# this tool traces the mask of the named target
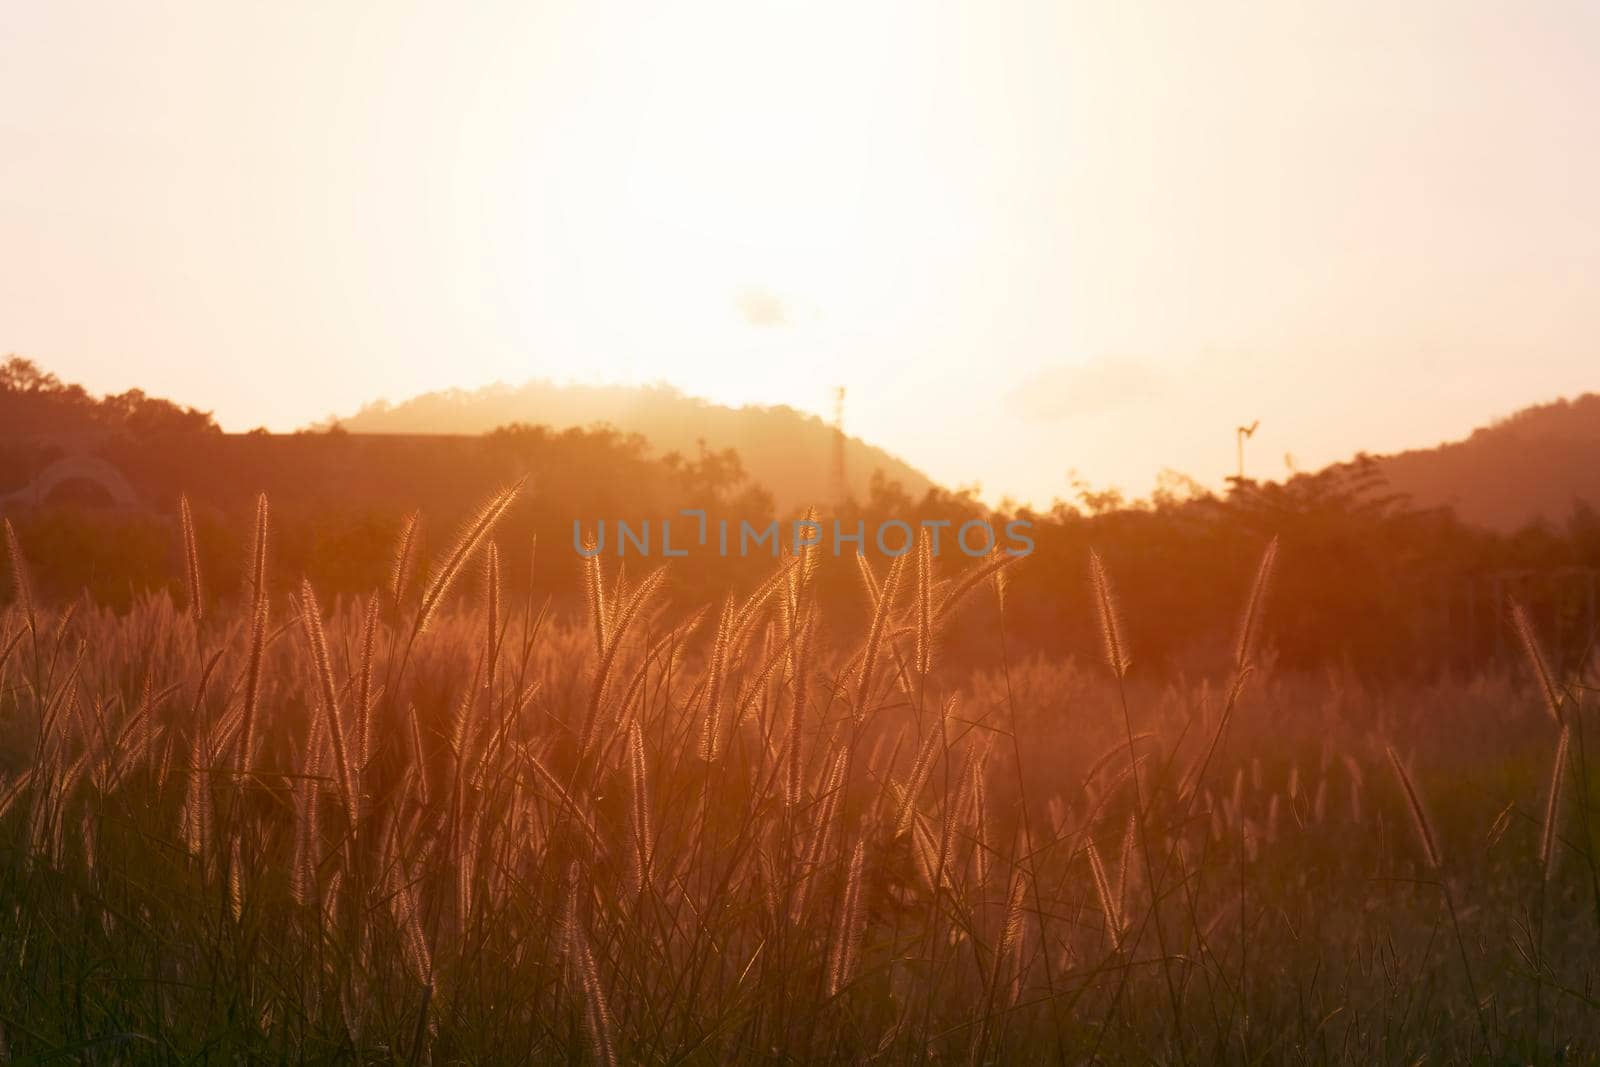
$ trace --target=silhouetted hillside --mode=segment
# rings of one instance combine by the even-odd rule
[[[1102,638],[1086,569],[1092,545],[1115,573],[1139,672],[1171,665],[1207,671],[1229,662],[1232,621],[1264,545],[1278,539],[1279,563],[1268,613],[1277,663],[1297,669],[1341,662],[1371,672],[1408,672],[1515,651],[1504,624],[1506,599],[1514,595],[1528,607],[1553,662],[1569,666],[1590,653],[1600,620],[1600,516],[1570,507],[1574,495],[1593,500],[1600,398],[1587,397],[1526,412],[1454,445],[1389,458],[1391,485],[1370,457],[1278,482],[1239,481],[1226,492],[1127,505],[1092,494],[1044,512],[991,513],[970,495],[873,485],[853,503],[821,505],[829,530],[942,524],[947,542],[934,579],[950,579],[970,560],[948,537],[973,519],[1029,521],[1035,549],[1006,584],[1006,645],[1015,657],[1092,655]],[[174,517],[180,492],[191,502],[209,597],[226,602],[240,590],[257,492],[272,502],[272,586],[286,594],[305,576],[330,598],[385,586],[405,513],[423,512],[422,558],[436,559],[463,518],[500,486],[525,477],[528,490],[496,530],[508,585],[554,596],[560,611],[584,610],[574,531],[610,523],[607,559],[626,560],[630,581],[667,557],[624,548],[617,521],[661,523],[687,506],[762,527],[783,516],[730,449],[664,456],[640,434],[520,425],[480,434],[220,433],[203,414],[137,393],[98,399],[19,360],[0,373],[0,410],[17,421],[0,425],[0,517],[12,524],[31,577],[19,586],[7,553],[0,552],[0,604],[27,588],[47,602],[69,599],[85,588],[97,602],[125,608],[143,590],[182,584]],[[751,589],[770,569],[779,537],[766,549],[675,553],[664,590],[685,610],[721,602],[730,589]],[[847,547],[824,554],[816,573],[817,606],[831,634],[839,637],[860,614],[862,575]],[[651,389],[692,434],[696,411],[727,427],[752,418],[772,442],[776,426],[811,427],[815,435],[794,456],[829,456],[832,431],[793,412],[733,412]],[[994,636],[994,616],[979,609],[966,616],[941,653],[955,663]],[[1467,525],[1437,503],[1452,495],[1469,519],[1514,525],[1539,509],[1559,520],[1543,530],[1498,533]],[[859,548],[880,576],[891,552],[866,535]],[[795,461],[812,486],[827,484],[827,462]],[[781,468],[767,467],[788,498],[798,495]]]
[[[833,503],[838,495],[833,479],[834,431],[825,421],[785,406],[731,408],[688,396],[665,384],[645,387],[572,385],[534,382],[518,387],[498,385],[475,391],[451,390],[426,394],[395,405],[379,401],[339,424],[352,433],[480,433],[517,422],[561,429],[606,424],[649,440],[659,455],[697,456],[701,440],[711,450],[734,449],[749,476],[772,493],[780,510]],[[881,471],[889,481],[898,482],[912,497],[920,497],[932,484],[928,477],[881,449],[847,435],[844,466],[850,491],[857,499],[866,500],[873,473]]]
[[[1533,406],[1473,432],[1467,439],[1378,458],[1378,464],[1392,490],[1410,495],[1419,506],[1452,506],[1464,522],[1503,531],[1518,529],[1542,517],[1558,524],[1566,519],[1576,500],[1600,507],[1600,395],[1585,394],[1577,398]]]
[[[67,383],[28,360],[12,355],[0,364],[0,438],[33,437],[98,437],[107,433],[124,432],[141,435],[156,435],[172,433],[219,432],[211,414],[148,395],[138,388],[96,399],[79,384]]]

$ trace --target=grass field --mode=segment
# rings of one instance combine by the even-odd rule
[[[1217,1063],[1594,1062],[1600,1055],[1600,876],[1593,678],[1553,676],[1524,620],[1524,660],[1460,676],[1375,683],[1341,671],[1296,675],[1272,669],[1272,554],[1219,629],[1237,635],[1232,670],[1214,677],[1146,677],[1125,638],[1114,574],[1091,562],[1104,642],[1068,661],[1012,660],[1006,642],[1005,593],[1028,569],[1001,556],[949,574],[923,548],[894,560],[786,558],[754,592],[708,607],[667,603],[660,573],[588,564],[586,617],[556,618],[543,591],[502,589],[495,532],[515,489],[492,498],[441,556],[419,561],[408,525],[387,589],[324,605],[309,584],[272,598],[270,511],[261,501],[244,602],[208,600],[185,511],[186,596],[146,596],[121,615],[88,603],[37,604],[8,526],[15,587],[0,626],[0,1054],[19,1062],[720,1063],[724,1062]],[[993,644],[989,667],[963,678],[941,672],[942,637],[958,614],[979,616]],[[809,591],[818,566],[861,567],[860,621],[822,618]]]

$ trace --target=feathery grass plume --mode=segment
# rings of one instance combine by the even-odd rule
[[[191,821],[189,840],[191,851],[200,862],[202,882],[210,883],[215,861],[210,845],[213,839],[212,828],[214,824],[211,778],[215,756],[212,737],[212,727],[205,709],[205,700],[210,679],[224,652],[219,649],[207,662],[200,676],[190,714],[190,721],[196,724],[191,746],[193,768],[189,773],[187,805]]]
[[[431,988],[433,975],[432,955],[423,929],[421,911],[414,891],[414,880],[403,867],[396,867],[395,879],[397,883],[390,897],[391,904],[402,939],[402,953],[419,981],[425,988]]]
[[[628,598],[628,583],[626,575],[627,564],[625,559],[619,559],[616,570],[611,593],[606,599],[607,606],[621,605]],[[609,640],[613,623],[608,607],[607,626]]]
[[[180,495],[179,506],[180,527],[184,554],[186,594],[188,610],[194,622],[198,625],[203,619],[203,595],[195,531],[190,504],[186,495]]]
[[[651,823],[646,758],[642,732],[638,719],[634,717],[629,721],[628,742],[630,789],[630,834],[633,840],[636,891],[642,893],[650,878]]]
[[[801,624],[798,646],[796,653],[789,715],[784,746],[785,760],[785,801],[792,810],[800,805],[802,793],[802,732],[809,691],[809,676],[815,627],[815,607],[806,614]]]
[[[1560,815],[1560,803],[1570,740],[1570,729],[1564,725],[1560,734],[1549,781],[1538,854],[1543,878],[1548,881],[1552,873],[1557,852]]]
[[[322,920],[325,928],[332,930],[337,928],[336,918],[338,913],[339,895],[342,882],[342,871],[336,869],[330,876],[326,887],[322,893]]]
[[[858,575],[867,598],[869,610],[875,611],[881,595],[880,585],[865,555],[859,553],[854,556],[856,562]]]
[[[594,537],[590,536],[584,540],[583,565],[586,589],[594,640],[594,653],[597,661],[603,656],[608,643],[607,605],[599,552]]]
[[[799,609],[793,598],[797,596],[803,600],[806,593],[805,588],[795,586],[792,581],[799,569],[799,561],[793,557],[785,557],[773,572],[763,579],[747,597],[736,613],[733,630],[742,640],[758,621],[762,609],[776,599],[781,607],[785,606],[785,597],[777,597],[779,590],[785,590],[788,598],[787,609],[791,614]]]
[[[228,897],[231,913],[235,922],[241,922],[244,903],[243,892],[242,854],[240,834],[236,831],[230,838],[230,847],[228,871]]]
[[[863,880],[865,844],[863,840],[857,842],[852,853],[845,880],[829,956],[827,993],[829,997],[835,997],[853,978],[859,957],[864,923],[864,907]]]
[[[394,604],[398,607],[406,591],[413,563],[413,556],[421,511],[413,511],[405,519],[397,543],[392,563],[389,590]]]
[[[1121,910],[1113,893],[1097,848],[1092,840],[1086,841],[1085,850],[1090,865],[1096,891],[1104,918],[1107,932],[1114,950],[1121,950],[1124,927]]]
[[[485,575],[485,624],[484,675],[486,687],[492,688],[495,676],[499,649],[499,640],[501,621],[501,586],[500,563],[497,543],[491,540],[486,548]]]
[[[1120,849],[1116,891],[1119,913],[1125,913],[1129,895],[1129,875],[1132,857],[1136,848],[1136,838],[1137,818],[1130,812]]]
[[[422,739],[419,712],[414,702],[408,705],[407,720],[411,752],[410,770],[414,772],[414,777],[418,790],[418,799],[425,807],[430,801],[427,767],[428,767],[427,752]]]
[[[371,729],[371,715],[376,698],[373,689],[376,638],[379,621],[379,595],[376,590],[369,599],[363,624],[357,670],[356,717],[351,739],[354,769],[358,775],[364,771],[370,755]]]
[[[474,808],[473,812],[460,820],[465,827],[452,833],[453,866],[456,874],[456,918],[458,935],[464,934],[468,928],[473,911],[473,904],[478,877],[478,861],[481,854],[481,808]],[[465,803],[458,791],[456,799],[458,803]]]
[[[68,607],[66,611],[61,614],[53,632],[50,645],[53,650],[50,665],[50,674],[53,675],[55,664],[62,650],[65,646],[65,639],[70,630],[83,600],[75,600]],[[80,640],[80,656],[82,651],[82,641]]]
[[[911,828],[912,855],[919,873],[930,890],[950,885],[949,873],[943,870],[942,855],[943,842],[935,838],[925,816],[913,809]],[[905,787],[900,783],[892,783],[891,787],[897,804],[903,804],[905,800]]]
[[[1115,594],[1102,560],[1097,551],[1091,549],[1089,557],[1091,586],[1100,619],[1106,659],[1110,668],[1118,678],[1124,678],[1130,662],[1125,644],[1119,610]]]
[[[930,670],[932,653],[932,610],[931,599],[932,565],[931,535],[928,527],[923,527],[917,548],[915,603],[916,630],[915,667],[918,677],[925,677]]]
[[[966,765],[967,793],[965,808],[973,843],[972,859],[978,886],[982,887],[988,885],[991,861],[988,833],[985,766],[991,749],[988,743],[979,744],[970,755]]]
[[[95,821],[92,816],[92,810],[85,806],[80,815],[79,829],[80,845],[86,871],[92,873],[95,865],[96,847]],[[108,922],[110,918],[109,913],[101,913]]]
[[[619,651],[630,628],[642,609],[652,598],[665,576],[666,570],[665,565],[651,572],[638,586],[610,625],[607,645],[602,651],[598,659],[579,751],[587,750],[590,732],[598,716],[606,686]]]
[[[1006,1007],[1014,1006],[1020,995],[1022,972],[1023,927],[1025,920],[1026,881],[1023,868],[1019,865],[1014,870],[1008,894],[1006,910],[1000,938],[997,944],[995,959],[995,976],[997,981],[1002,972],[1002,967],[1009,968],[1010,980],[1008,984]]]
[[[1360,764],[1350,754],[1345,754],[1340,757],[1350,781],[1350,808],[1351,822],[1359,824],[1362,820],[1362,811],[1361,796],[1364,785],[1364,776]]]
[[[765,646],[760,650],[751,650],[751,655],[744,660],[748,664],[752,659],[759,664],[754,677],[744,688],[742,693],[735,689],[732,723],[736,729],[748,719],[759,702],[774,699],[774,689],[770,684],[777,669],[786,663],[796,635],[791,633],[779,638],[776,632],[782,630],[781,623],[776,621],[767,628]]]
[[[190,856],[197,859],[201,858],[205,840],[204,829],[200,816],[201,792],[205,789],[204,776],[198,769],[201,763],[198,747],[191,747],[191,760],[198,768],[189,774],[186,781],[184,798],[180,812],[180,835]]]
[[[802,547],[799,560],[797,593],[803,593],[810,587],[821,558],[820,550],[821,536],[819,531],[818,544],[807,544]],[[809,524],[815,524],[819,521],[816,506],[809,506],[804,515],[802,521]]]
[[[586,809],[577,803],[557,777],[540,761],[526,745],[514,744],[512,749],[526,761],[544,787],[551,791],[582,828],[590,845],[598,851],[601,846],[600,837]]]
[[[889,617],[893,610],[901,574],[907,557],[904,553],[894,558],[889,567],[878,603],[869,628],[863,655],[854,711],[854,718],[858,724],[868,712],[868,702],[873,690],[877,665]]]
[[[309,580],[303,580],[301,588],[302,609],[301,618],[311,649],[320,685],[320,700],[326,720],[342,802],[353,834],[358,818],[352,770],[339,709],[339,700],[318,602]]]
[[[707,762],[713,762],[720,756],[722,725],[722,694],[728,667],[727,663],[731,624],[734,611],[734,603],[731,595],[724,604],[711,654],[711,660],[705,688],[705,708],[699,748],[700,757]]]
[[[1540,686],[1542,695],[1551,718],[1559,724],[1563,722],[1563,698],[1550,672],[1536,633],[1524,605],[1513,598],[1510,604],[1510,616],[1512,625],[1520,644]]]
[[[9,519],[3,521],[12,572],[12,580],[15,600],[21,608],[31,638],[37,641],[37,621],[26,564],[17,535]]]
[[[0,671],[3,671],[15,650],[19,645],[22,637],[27,631],[26,626],[19,626],[17,630],[8,637],[0,639]]]
[[[253,596],[251,614],[252,624],[243,698],[237,764],[239,770],[248,772],[253,762],[257,709],[260,693],[261,671],[267,636],[269,602],[266,585],[266,566],[269,513],[267,496],[263,493],[258,495],[251,567]]]
[[[945,623],[963,603],[972,592],[1023,557],[996,552],[987,562],[973,565],[941,600],[935,614],[935,624]]]
[[[319,780],[325,760],[326,736],[325,719],[313,715],[302,763],[302,777],[293,784],[292,796],[296,818],[290,878],[291,897],[302,907],[313,904],[316,894],[316,852],[319,841]]]
[[[579,913],[579,884],[578,864],[574,861],[568,871],[569,893],[564,924],[566,946],[582,1008],[586,1033],[593,1058],[607,1067],[615,1067],[618,1061],[615,1049],[614,1023],[607,999],[600,981],[597,967]]]
[[[909,830],[916,803],[931,774],[936,755],[945,737],[945,727],[955,708],[957,697],[953,694],[940,713],[938,723],[929,730],[914,760],[905,788],[905,799],[897,818],[895,836],[903,837]]]
[[[1427,866],[1436,870],[1442,866],[1442,858],[1432,826],[1421,797],[1397,752],[1392,745],[1387,745],[1386,753],[1404,793],[1416,833],[1419,839]]]
[[[0,788],[0,819],[5,815],[34,779],[36,771],[32,768],[24,770],[7,786]]]
[[[1250,664],[1255,648],[1265,598],[1275,566],[1279,538],[1274,535],[1264,550],[1240,624],[1235,649],[1235,670],[1242,671]]]
[[[517,497],[527,480],[523,478],[492,496],[462,528],[453,547],[443,563],[435,569],[424,592],[413,629],[414,634],[424,631],[448,591],[466,563],[480,546]]]
[[[803,858],[801,871],[791,907],[791,922],[799,924],[803,921],[810,887],[826,853],[836,812],[843,792],[844,777],[849,755],[849,748],[841,747],[832,760],[814,808],[814,818],[811,835]]]

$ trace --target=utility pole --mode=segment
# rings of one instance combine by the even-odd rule
[[[846,390],[842,384],[834,388],[832,466],[831,475],[833,496],[836,502],[843,502],[849,495],[847,475],[844,424],[844,409]]]
[[[1247,426],[1238,426],[1236,432],[1237,470],[1237,480],[1241,482],[1244,480],[1244,441],[1252,436],[1260,424],[1259,418]]]

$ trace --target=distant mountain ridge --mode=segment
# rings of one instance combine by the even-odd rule
[[[480,434],[511,423],[545,425],[555,429],[582,428],[601,423],[647,438],[658,456],[676,452],[694,459],[702,441],[709,450],[735,449],[748,476],[771,492],[780,510],[831,503],[838,494],[834,472],[835,430],[821,419],[786,406],[730,407],[691,397],[670,386],[566,385],[536,380],[520,386],[496,385],[477,390],[447,390],[424,394],[399,403],[375,402],[336,423],[351,433]],[[933,486],[931,478],[884,450],[847,434],[844,441],[844,467],[850,493],[865,501],[875,471],[917,499]]]
[[[735,449],[748,478],[770,492],[779,511],[835,503],[834,429],[822,420],[788,407],[727,407],[692,397],[664,384],[641,387],[536,383],[434,392],[397,404],[373,402],[349,418],[329,421],[349,432],[406,436],[477,436],[513,423],[582,429],[601,423],[644,439],[640,455],[679,453],[692,464],[703,440],[708,450]],[[1464,439],[1372,458],[1391,491],[1405,494],[1421,507],[1451,507],[1464,522],[1506,533],[1542,520],[1561,526],[1579,501],[1600,512],[1600,394],[1586,393],[1528,407],[1477,429]],[[98,399],[20,357],[0,361],[0,495],[22,489],[49,459],[65,450],[97,452],[112,438],[140,440],[222,435],[210,414],[134,390]],[[880,472],[916,500],[936,485],[924,474],[881,448],[845,435],[844,456],[849,492],[866,502],[874,475]]]
[[[1589,393],[1533,406],[1473,431],[1467,439],[1375,458],[1393,490],[1410,495],[1418,505],[1452,506],[1461,520],[1504,532],[1518,529],[1542,518],[1560,525],[1578,500],[1600,510],[1600,394]]]

